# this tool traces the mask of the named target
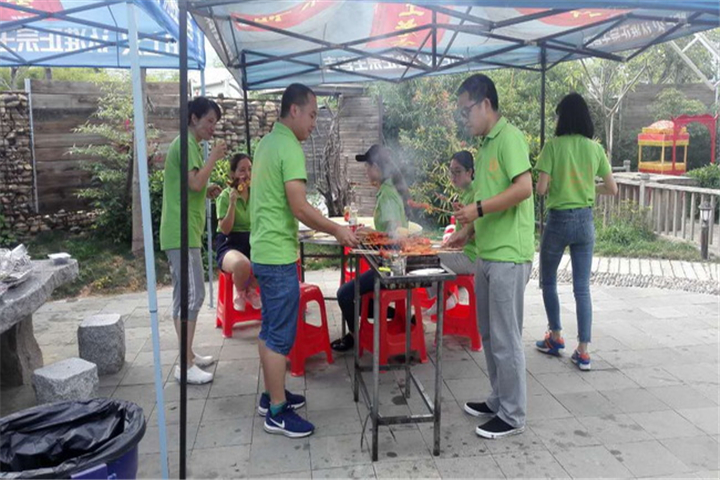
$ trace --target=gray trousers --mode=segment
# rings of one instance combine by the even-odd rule
[[[530,276],[532,263],[520,264],[490,261],[478,259],[476,263],[475,284],[477,315],[492,391],[486,403],[502,420],[514,427],[524,427],[526,414],[526,375],[524,350],[522,340],[524,293]]]

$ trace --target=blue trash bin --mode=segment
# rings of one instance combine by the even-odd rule
[[[136,479],[138,464],[138,445],[144,435],[146,426],[142,408],[131,402],[113,399],[94,399],[82,401],[58,402],[21,411],[0,419],[0,478],[13,478]]]

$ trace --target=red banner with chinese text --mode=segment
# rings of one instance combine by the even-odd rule
[[[311,0],[307,0],[291,8],[274,13],[253,15],[243,14],[233,14],[232,17],[270,26],[281,29],[288,29],[299,25],[321,12],[333,6],[333,2]],[[236,29],[242,31],[265,31],[261,28],[236,22],[233,23]]]
[[[629,10],[595,9],[580,9],[566,12],[551,16],[541,18],[537,20],[545,24],[564,27],[575,27],[587,25],[612,18],[623,14],[629,12]],[[517,10],[524,15],[529,15],[547,10],[549,9],[518,8]]]
[[[378,36],[394,32],[411,29],[420,26],[432,24],[432,11],[412,4],[385,4],[381,3],[374,6],[374,12],[371,36]],[[369,42],[366,46],[370,48],[380,48],[395,47],[416,48],[420,46],[431,30],[427,29],[408,33]],[[445,14],[437,13],[437,23],[448,23],[449,16]],[[437,41],[440,42],[445,32],[442,28],[437,31]]]
[[[20,6],[34,9],[40,11],[50,13],[60,12],[64,10],[60,0],[5,0],[6,2]],[[11,21],[29,18],[37,15],[38,14],[19,10],[8,7],[0,7],[0,21]]]

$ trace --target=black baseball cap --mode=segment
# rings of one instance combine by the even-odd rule
[[[365,154],[356,155],[356,161],[361,162],[367,162],[371,164],[375,163],[375,161],[386,149],[380,145],[374,144],[369,148]]]

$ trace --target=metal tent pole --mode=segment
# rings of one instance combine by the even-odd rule
[[[24,80],[25,85],[25,89],[28,99],[28,106],[30,130],[30,142],[32,165],[32,176],[34,209],[35,213],[39,213],[39,200],[37,182],[37,167],[35,149],[34,128],[33,109],[32,94],[31,79],[27,78]]]
[[[180,258],[181,262],[180,275],[180,318],[181,330],[180,353],[180,400],[179,479],[186,479],[187,409],[187,328],[189,287],[188,282],[189,278],[188,199],[188,83],[187,25],[188,19],[187,0],[179,0],[179,43],[180,65],[180,210],[181,241]]]
[[[545,107],[546,99],[546,84],[547,62],[547,54],[545,46],[541,47],[541,82],[540,115],[540,145],[541,151],[545,143],[545,135],[546,113]],[[540,196],[538,208],[540,209],[539,216],[540,224],[539,228],[540,232],[540,249],[542,244],[542,237],[544,230],[545,217],[544,206],[544,196]],[[542,266],[540,260],[538,260],[538,284],[542,290],[542,281],[541,276]]]
[[[213,278],[214,274],[213,264],[212,260],[213,254],[212,239],[213,241],[212,226],[212,205],[210,200],[206,198],[206,211],[207,233],[207,246],[208,278],[209,302],[209,308],[214,308]],[[201,96],[206,96],[206,86],[204,69],[200,70]],[[207,161],[208,155],[208,145],[205,141],[203,147],[204,160]]]
[[[247,73],[246,62],[246,55],[244,51],[241,55],[242,71],[242,85],[244,100],[245,131],[246,139],[246,143],[247,153],[250,157],[252,155],[251,148],[250,127],[249,122],[249,110],[248,87]]]
[[[146,129],[143,104],[143,94],[140,67],[136,18],[133,4],[129,0],[127,4],[128,16],[128,25],[133,93],[134,113],[135,147],[137,153],[144,243],[144,251],[149,315],[151,322],[154,368],[154,380],[156,395],[156,403],[162,477],[168,479],[168,462],[164,400],[163,377],[161,364],[155,266],[155,259],[153,241],[148,174],[146,136]]]

